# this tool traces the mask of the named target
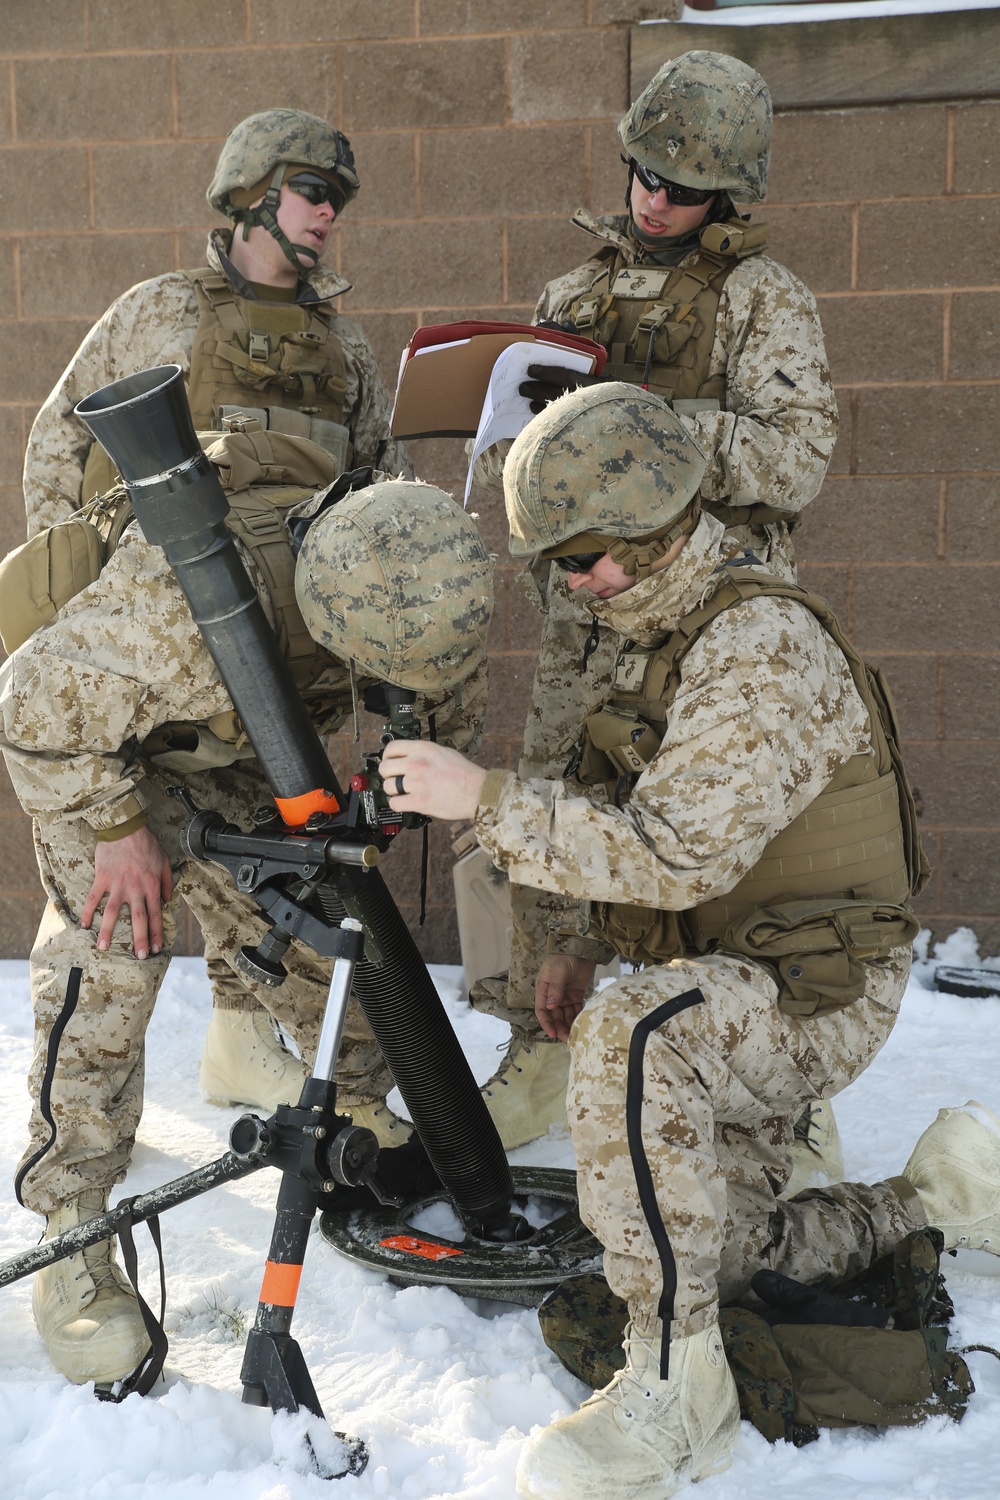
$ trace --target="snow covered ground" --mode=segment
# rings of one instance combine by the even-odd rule
[[[282,1455],[296,1452],[289,1420],[240,1404],[241,1330],[254,1316],[278,1176],[264,1172],[168,1213],[162,1221],[168,1278],[170,1351],[165,1378],[153,1396],[106,1406],[53,1373],[32,1324],[29,1281],[0,1290],[0,1495],[10,1500],[301,1500],[377,1497],[390,1500],[512,1500],[518,1448],[532,1426],[573,1408],[586,1393],[544,1347],[531,1309],[463,1301],[447,1289],[395,1289],[378,1275],[353,1268],[315,1235],[306,1262],[294,1329],[332,1425],[366,1439],[372,1459],[361,1477],[330,1482],[296,1470]],[[733,1467],[694,1491],[699,1500],[996,1500],[996,1433],[1000,1410],[1000,1364],[988,1354],[969,1355],[978,1391],[960,1427],[940,1418],[917,1430],[827,1434],[806,1450],[769,1446],[746,1423]],[[929,989],[935,962],[979,964],[971,935],[961,933],[917,964],[895,1034],[872,1068],[836,1105],[849,1177],[876,1179],[901,1168],[916,1137],[940,1107],[976,1098],[1000,1112],[1000,1000],[961,999]],[[197,1063],[210,1003],[202,962],[174,960],[149,1033],[146,1109],[128,1191],[144,1191],[224,1152],[230,1115],[198,1097]],[[16,1205],[10,1183],[24,1139],[31,1032],[26,963],[0,963],[0,1107],[5,1125],[0,1160],[0,1260],[35,1243],[39,1221]],[[1000,1259],[967,1253],[947,1262],[948,1283],[957,1306],[956,1341],[1000,1345]],[[460,972],[440,967],[434,976],[478,1077],[493,1071],[506,1028],[469,1011],[459,998]],[[522,1163],[572,1165],[569,1140],[552,1136],[514,1155]],[[144,1287],[156,1275],[146,1230],[137,1231]]]

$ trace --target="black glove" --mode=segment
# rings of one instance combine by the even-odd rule
[[[527,374],[530,378],[519,385],[519,394],[530,401],[530,409],[534,415],[540,413],[547,404],[570,391],[600,382],[602,377],[559,366],[540,364],[527,366]]]
[[[767,1306],[760,1314],[768,1324],[817,1324],[885,1328],[892,1320],[892,1311],[865,1302],[849,1300],[818,1288],[809,1286],[771,1270],[761,1270],[751,1278],[751,1288]]]

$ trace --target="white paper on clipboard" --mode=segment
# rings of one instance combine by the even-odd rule
[[[487,449],[503,439],[516,437],[533,417],[529,399],[519,394],[519,385],[529,378],[527,372],[529,366],[543,364],[589,373],[594,369],[594,356],[536,340],[513,344],[501,353],[493,368],[471,457],[466,481],[464,503],[467,507],[471,489],[474,466],[479,456]]]

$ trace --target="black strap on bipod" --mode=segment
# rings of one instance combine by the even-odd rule
[[[163,1327],[166,1297],[164,1265],[158,1216],[151,1216],[145,1220],[158,1257],[160,1289],[160,1312],[158,1320],[139,1290],[137,1256],[133,1234],[132,1208],[135,1202],[135,1197],[121,1201],[116,1207],[126,1212],[117,1229],[125,1269],[136,1298],[150,1342],[150,1348],[132,1373],[109,1388],[94,1388],[99,1399],[118,1403],[134,1392],[147,1396],[160,1376],[169,1346]]]

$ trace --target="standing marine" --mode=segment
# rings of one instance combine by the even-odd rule
[[[230,227],[211,230],[204,266],[167,273],[137,284],[118,298],[88,333],[35,419],[25,452],[24,489],[29,536],[65,519],[88,500],[109,490],[116,476],[107,455],[72,411],[91,391],[150,367],[175,362],[183,371],[196,431],[219,430],[225,417],[239,411],[259,419],[266,430],[309,438],[331,454],[339,471],[368,466],[405,478],[414,477],[408,454],[389,434],[390,404],[370,345],[359,324],[337,312],[337,301],[351,286],[343,276],[321,264],[335,221],[357,194],[360,184],[350,142],[320,117],[296,109],[276,108],[253,114],[231,130],[206,195],[212,208],[230,219]],[[206,953],[214,1001],[201,1062],[201,1092],[220,1103],[240,1102],[269,1110],[298,1094],[302,1072],[261,1006],[235,981],[229,966],[209,944]],[[359,1118],[387,1144],[402,1140],[403,1129],[380,1103]]]

